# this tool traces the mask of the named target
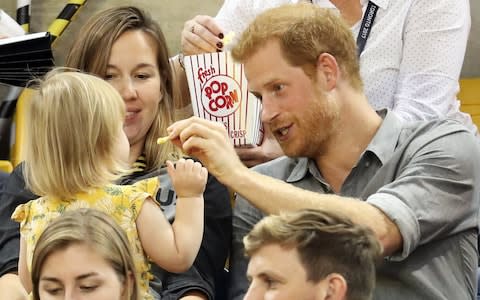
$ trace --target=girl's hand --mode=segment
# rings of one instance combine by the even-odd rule
[[[203,194],[207,180],[208,172],[206,168],[201,165],[201,163],[193,161],[192,159],[180,159],[174,165],[171,161],[167,161],[167,170],[172,182],[173,186],[178,197],[186,198],[187,197],[201,197]]]

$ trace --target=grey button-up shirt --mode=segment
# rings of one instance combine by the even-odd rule
[[[383,211],[399,227],[403,240],[403,248],[391,257],[386,257],[378,269],[376,289],[374,299],[391,300],[452,300],[475,299],[476,287],[478,215],[480,204],[480,147],[475,137],[464,127],[455,121],[441,120],[404,124],[392,112],[380,111],[384,120],[380,128],[345,180],[339,195],[356,198],[367,202]],[[234,299],[241,299],[249,287],[245,275],[248,261],[243,254],[242,238],[264,215],[241,197],[237,197],[233,219],[234,233],[231,260],[231,285],[230,296]],[[306,158],[291,158],[284,157],[256,167],[256,171],[285,181],[299,187],[320,193],[333,193],[314,161]]]

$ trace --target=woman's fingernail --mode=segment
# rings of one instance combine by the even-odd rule
[[[224,37],[224,34],[223,33],[219,33],[218,37],[221,39],[225,38]]]
[[[217,48],[221,49],[222,47],[223,49],[223,43],[221,42],[219,42],[216,44]]]

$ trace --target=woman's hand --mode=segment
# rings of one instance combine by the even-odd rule
[[[181,41],[182,53],[185,55],[191,55],[221,51],[223,48],[223,40],[224,34],[216,22],[212,17],[204,15],[199,15],[185,22],[181,35]]]

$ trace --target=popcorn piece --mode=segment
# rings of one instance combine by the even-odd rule
[[[167,136],[163,137],[161,137],[157,139],[157,144],[163,144],[167,142],[168,140],[169,142],[169,137]]]
[[[235,35],[235,32],[234,31],[230,31],[229,33],[224,36],[223,41],[224,46],[226,46],[230,44],[234,39]]]

